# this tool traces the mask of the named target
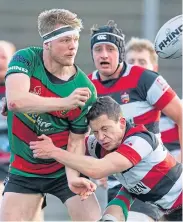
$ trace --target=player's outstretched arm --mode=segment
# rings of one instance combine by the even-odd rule
[[[22,73],[14,73],[13,75],[9,75],[6,80],[6,93],[7,105],[9,110],[15,112],[26,112],[33,113],[35,112],[40,113],[61,110],[73,109],[77,106],[84,106],[86,102],[90,96],[90,90],[87,88],[79,88],[75,90],[72,94],[65,98],[44,97],[34,94],[30,92],[30,77]]]
[[[69,167],[83,174],[92,178],[97,179],[111,175],[115,173],[119,173],[133,166],[132,162],[129,160],[124,156],[117,152],[113,152],[109,154],[107,154],[104,158],[100,159],[92,158],[94,157],[84,156],[80,154],[74,154],[70,152],[55,147],[52,141],[49,137],[43,135],[39,137],[38,136],[39,141],[34,141],[30,142],[30,147],[33,151],[33,156],[36,158],[41,158],[43,159],[52,158],[68,167]]]

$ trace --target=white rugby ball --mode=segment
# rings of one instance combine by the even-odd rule
[[[155,40],[154,44],[155,46],[155,50],[159,57],[164,59],[168,59],[172,58],[174,59],[178,58],[182,56],[182,26],[183,20],[182,15],[179,15],[175,17],[166,22],[160,29],[157,34]]]

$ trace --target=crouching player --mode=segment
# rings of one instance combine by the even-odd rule
[[[52,158],[59,162],[88,176],[97,179],[108,176],[113,174],[116,178],[123,186],[114,200],[109,203],[102,219],[104,221],[123,221],[127,219],[128,211],[134,198],[138,199],[156,206],[158,211],[161,211],[167,221],[182,221],[182,164],[177,162],[174,158],[157,138],[154,134],[150,132],[142,125],[132,126],[123,118],[120,105],[111,98],[107,96],[98,98],[88,113],[87,118],[94,135],[88,137],[86,143],[90,156],[83,156],[67,152],[68,151],[57,148],[47,136],[43,135],[39,137],[40,141],[34,141],[30,142],[30,148],[33,152],[34,158],[41,158],[43,159]],[[88,197],[84,194],[83,199]]]

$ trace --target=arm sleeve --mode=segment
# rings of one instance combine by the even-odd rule
[[[138,164],[141,160],[150,154],[153,150],[153,141],[149,135],[147,134],[136,134],[136,135],[129,137],[120,145],[116,151],[117,152],[124,156],[130,161],[131,161],[133,165],[134,165]]]
[[[24,49],[17,51],[12,58],[8,66],[8,71],[7,69],[6,77],[11,74],[16,73],[23,73],[29,76],[29,77],[32,76],[33,71],[34,69],[33,56],[33,52],[29,49]]]
[[[156,108],[156,109],[161,110],[176,96],[176,94],[163,77],[157,73],[149,70],[144,70],[144,71],[139,80],[137,90],[142,98],[144,99],[142,100],[147,100],[149,103],[150,104]]]
[[[77,118],[70,121],[69,123],[70,127],[70,131],[73,133],[78,134],[86,134],[84,133],[88,132],[88,126],[87,122],[86,115],[88,111],[88,109],[82,109],[84,110],[80,110],[80,114],[78,118],[77,116]],[[78,111],[76,110],[72,111],[74,112]]]

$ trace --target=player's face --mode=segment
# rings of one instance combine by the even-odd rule
[[[8,62],[8,58],[6,54],[4,49],[0,47],[0,80],[3,80],[5,76],[7,70]]]
[[[149,51],[145,50],[139,51],[130,50],[126,55],[126,61],[127,63],[143,67],[150,70],[154,71],[155,69],[155,67],[152,62],[151,59]]]
[[[103,148],[109,151],[114,149],[118,147],[120,145],[125,132],[125,127],[126,123],[124,119],[122,118],[119,119],[119,121],[115,121],[111,119],[109,119],[107,115],[102,115],[100,116],[94,120],[90,121],[90,126],[97,140],[101,145]]]
[[[53,60],[63,66],[72,66],[74,63],[75,57],[78,49],[79,43],[79,36],[77,35],[70,35],[68,36],[64,36],[50,42],[50,55]]]
[[[103,76],[109,76],[115,72],[119,62],[119,53],[117,47],[115,47],[115,45],[103,43],[102,44],[98,44],[94,45],[93,50],[93,57],[96,68]]]

